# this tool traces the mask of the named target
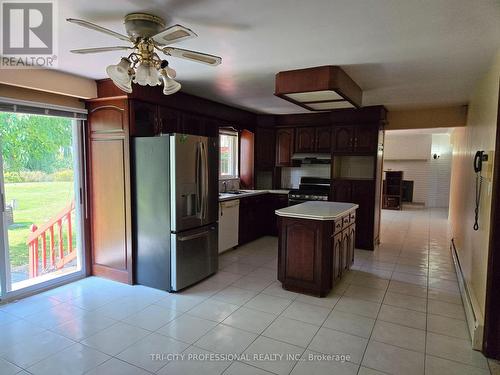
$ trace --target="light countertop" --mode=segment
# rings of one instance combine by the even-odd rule
[[[349,203],[317,201],[310,201],[281,209],[275,211],[276,215],[285,217],[298,218],[313,220],[335,220],[358,208],[358,204]]]
[[[287,195],[289,192],[289,190],[239,190],[243,192],[239,194],[235,194],[221,193],[219,195],[219,202],[237,199],[239,199],[251,196],[266,194],[270,193],[273,194],[282,194]]]

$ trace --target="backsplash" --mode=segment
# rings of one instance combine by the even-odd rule
[[[240,189],[240,180],[241,179],[238,178],[234,179],[220,179],[219,182],[219,192],[221,192]]]
[[[298,188],[300,182],[300,178],[304,176],[307,177],[315,177],[330,178],[331,172],[331,168],[330,164],[311,164],[309,165],[304,165],[300,167],[288,167],[282,168],[281,177],[281,187],[286,189],[291,188]]]

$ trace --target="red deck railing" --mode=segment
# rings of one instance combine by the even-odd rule
[[[38,277],[40,274],[63,268],[68,263],[75,259],[76,255],[76,251],[73,247],[72,226],[72,212],[75,210],[74,201],[71,201],[66,207],[39,228],[33,223],[31,227],[31,233],[27,241],[29,256],[29,278]],[[67,249],[65,249],[64,242],[64,224],[67,223],[66,229]],[[49,238],[48,255],[47,252],[47,233]],[[40,269],[39,254],[41,249],[41,272]],[[50,265],[47,268],[47,254],[49,258]],[[41,247],[39,246],[41,240]]]

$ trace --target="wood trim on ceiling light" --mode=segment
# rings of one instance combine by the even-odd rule
[[[275,85],[275,95],[295,104],[312,111],[321,111],[339,108],[315,109],[310,106],[307,106],[306,102],[317,101],[304,98],[309,93],[313,96],[317,97],[330,92],[335,94],[330,102],[339,100],[341,98],[352,105],[346,108],[359,108],[361,105],[362,92],[360,87],[338,66],[322,66],[317,67],[280,72],[276,74]]]

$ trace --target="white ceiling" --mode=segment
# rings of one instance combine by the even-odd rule
[[[223,56],[223,64],[216,68],[172,58],[169,63],[176,69],[185,92],[259,112],[274,113],[297,113],[307,111],[274,96],[274,76],[278,71],[323,65],[339,65],[363,88],[363,106],[382,104],[392,108],[404,108],[422,106],[466,103],[476,82],[489,66],[500,45],[500,2],[493,0],[307,0],[65,0],[59,2],[59,70],[95,79],[105,78],[105,66],[119,61],[120,51],[93,55],[73,55],[67,51],[77,48],[122,45],[123,41],[64,22],[65,17],[81,18],[124,33],[122,18],[127,13],[141,11],[157,14],[167,19],[169,25],[180,23],[194,30],[200,37],[176,45],[182,47]]]

